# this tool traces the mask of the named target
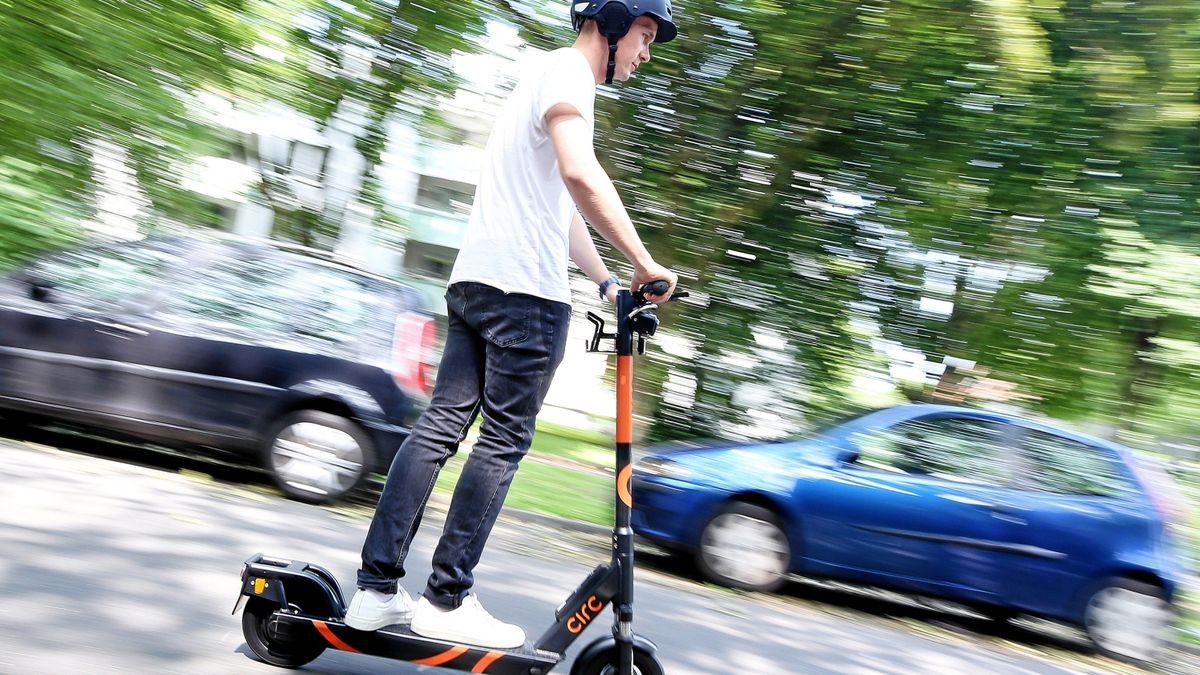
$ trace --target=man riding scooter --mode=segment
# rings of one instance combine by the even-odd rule
[[[655,262],[641,241],[610,178],[596,158],[593,147],[595,86],[628,79],[650,59],[651,44],[668,42],[677,35],[669,0],[582,0],[571,5],[572,24],[579,35],[572,46],[542,54],[523,75],[500,112],[487,145],[467,231],[446,291],[449,328],[431,404],[397,453],[364,544],[356,591],[344,619],[347,626],[367,632],[410,620],[413,634],[505,650],[525,644],[524,630],[490,616],[473,592],[473,574],[521,458],[530,448],[536,418],[564,352],[571,307],[567,271],[568,258],[598,284],[601,296],[615,302],[620,285],[598,254],[584,219],[633,264],[632,289],[654,281],[667,281],[665,291],[645,296],[650,303],[670,299],[678,276]],[[453,455],[479,413],[483,416],[480,433],[459,479],[433,559],[433,571],[416,605],[397,581],[405,575],[404,563],[440,468]]]

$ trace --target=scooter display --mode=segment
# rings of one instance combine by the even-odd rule
[[[333,574],[318,565],[257,554],[245,561],[241,574],[241,591],[234,614],[243,603],[242,628],[248,647],[263,661],[280,667],[297,668],[319,657],[327,648],[374,655],[457,670],[498,675],[544,675],[561,662],[567,649],[610,604],[613,612],[612,634],[593,641],[583,649],[572,664],[571,675],[664,675],[654,644],[633,632],[634,544],[630,522],[632,506],[633,355],[644,353],[646,338],[654,335],[658,326],[657,305],[646,300],[644,295],[661,295],[669,288],[665,281],[649,283],[639,291],[620,290],[616,302],[616,331],[606,334],[602,317],[587,313],[595,329],[586,349],[591,352],[606,352],[600,341],[613,339],[617,356],[615,456],[615,510],[611,561],[596,568],[555,611],[553,623],[537,640],[515,649],[491,649],[423,637],[412,632],[404,623],[369,632],[355,630],[343,624],[347,603]],[[676,293],[671,300],[687,294]]]

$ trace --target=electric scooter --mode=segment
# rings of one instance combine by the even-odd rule
[[[556,610],[553,624],[535,641],[514,649],[492,649],[428,638],[413,633],[405,623],[369,632],[355,630],[343,624],[347,604],[332,573],[317,565],[256,554],[244,562],[240,595],[234,613],[243,602],[242,629],[249,648],[263,661],[280,667],[297,668],[315,659],[330,647],[348,652],[363,653],[456,670],[499,675],[544,675],[560,662],[570,644],[611,604],[614,618],[612,635],[600,638],[585,647],[572,664],[571,675],[664,675],[653,643],[632,631],[633,607],[634,551],[631,519],[633,355],[644,353],[646,337],[653,336],[658,326],[656,305],[647,301],[644,294],[661,295],[669,286],[661,280],[644,286],[641,291],[620,290],[616,299],[616,333],[605,333],[603,319],[588,311],[595,332],[586,345],[589,352],[611,352],[601,347],[601,340],[614,340],[617,357],[616,474],[615,522],[610,563],[599,565]],[[687,295],[676,293],[671,300]]]

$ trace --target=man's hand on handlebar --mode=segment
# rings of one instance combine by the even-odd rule
[[[678,280],[678,276],[670,270],[656,263],[652,262],[647,266],[635,269],[631,282],[630,289],[641,289],[643,285],[655,281],[665,281],[669,284],[665,293],[657,294],[646,293],[645,298],[650,302],[658,304],[669,300]]]

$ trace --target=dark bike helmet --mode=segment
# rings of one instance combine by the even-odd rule
[[[648,16],[655,20],[658,26],[655,43],[667,43],[676,37],[677,29],[672,19],[671,0],[578,0],[571,5],[571,17],[574,30],[578,33],[582,28],[584,20],[589,19],[595,20],[600,33],[607,38],[609,47],[609,60],[605,83],[611,83],[615,68],[615,58],[617,43],[629,30],[636,18],[640,16]]]

